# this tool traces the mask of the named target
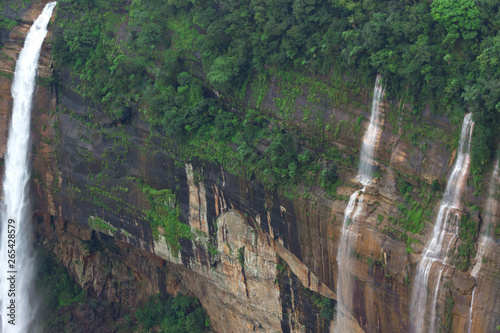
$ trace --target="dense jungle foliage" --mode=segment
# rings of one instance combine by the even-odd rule
[[[390,0],[267,0],[204,0],[134,0],[130,3],[122,0],[60,0],[56,23],[60,29],[52,47],[58,68],[68,67],[81,78],[80,91],[117,119],[125,119],[130,109],[139,108],[151,123],[159,127],[189,154],[224,164],[230,169],[258,175],[269,188],[300,182],[321,184],[329,190],[337,180],[336,169],[347,163],[335,149],[325,149],[324,138],[317,138],[315,151],[297,151],[295,133],[281,125],[281,118],[248,108],[244,102],[246,88],[251,80],[254,93],[274,75],[287,82],[313,84],[315,74],[331,77],[331,87],[359,93],[361,87],[371,91],[376,73],[383,75],[386,85],[386,98],[402,100],[413,105],[410,111],[417,121],[426,106],[433,112],[447,114],[457,126],[466,111],[473,112],[475,124],[472,154],[472,170],[477,187],[494,152],[500,112],[500,70],[497,65],[500,58],[500,0],[436,0],[432,1]],[[238,108],[232,112],[223,107],[207,83]],[[260,141],[270,145],[264,152],[256,148]],[[203,72],[196,64],[201,61]]]
[[[181,294],[175,297],[166,297],[158,294],[152,296],[135,314],[139,326],[147,332],[178,333],[200,333],[209,331],[210,321],[197,299],[191,297],[185,296]]]
[[[83,309],[88,309],[87,313],[94,313],[91,309],[101,308],[110,306],[87,296],[86,292],[75,283],[64,266],[58,262],[54,255],[46,250],[40,250],[37,276],[36,285],[41,292],[45,305],[42,310],[43,318],[43,328],[45,332],[55,332],[72,331],[68,328],[73,328],[73,332],[78,330],[72,310],[83,304]],[[157,294],[150,297],[140,308],[136,310],[134,315],[127,314],[121,319],[115,323],[118,332],[131,332],[138,328],[140,332],[191,333],[209,332],[210,320],[196,298],[191,297],[180,294],[174,297],[168,297]],[[95,239],[86,243],[90,251],[107,246]]]
[[[7,4],[3,2],[0,2],[0,34],[3,30],[8,32],[17,24],[17,20],[19,20],[19,13],[26,8],[28,4],[30,4],[33,0],[20,0],[13,3]],[[0,43],[1,46],[1,40]]]

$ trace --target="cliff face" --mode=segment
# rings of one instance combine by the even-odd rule
[[[120,307],[137,307],[154,293],[187,293],[197,296],[211,318],[211,324],[216,332],[280,331],[324,332],[334,327],[332,312],[336,300],[337,250],[347,199],[358,186],[349,180],[354,176],[355,167],[341,176],[343,183],[332,197],[317,187],[301,187],[290,200],[281,193],[267,191],[258,180],[230,174],[219,165],[193,159],[181,159],[167,139],[147,124],[139,112],[134,111],[119,123],[112,121],[77,93],[78,80],[69,73],[56,73],[58,84],[52,83],[50,35],[43,49],[40,65],[38,96],[33,118],[33,185],[34,223],[37,244],[55,253],[78,283],[92,296],[109,302],[117,319],[124,314]],[[425,114],[411,130],[405,127],[410,116],[397,111],[397,101],[385,101],[385,120],[377,151],[380,177],[368,196],[366,217],[354,248],[351,273],[355,278],[355,302],[351,319],[353,332],[403,332],[409,329],[409,301],[415,265],[426,241],[432,233],[432,223],[426,223],[420,233],[414,234],[401,228],[393,219],[404,219],[398,205],[404,201],[397,185],[401,179],[414,186],[409,195],[430,212],[427,221],[433,221],[438,195],[432,196],[424,206],[425,193],[415,189],[426,188],[435,180],[443,184],[455,155],[451,144],[458,126],[451,126],[446,118]],[[369,119],[370,98],[366,92],[348,98],[359,102],[359,107],[348,105],[333,108],[307,102],[307,89],[294,102],[296,106],[310,106],[327,123],[348,124],[337,133],[323,133],[331,144],[341,149],[345,159],[355,160],[367,121],[362,122],[360,131],[353,130],[357,118]],[[442,284],[447,291],[438,302],[438,325],[444,329],[450,317],[454,333],[468,330],[469,310],[474,281],[468,270],[451,269],[443,273]],[[11,74],[29,24],[17,25],[5,41],[0,66],[0,152],[3,156],[11,104],[10,90]],[[144,185],[150,190],[170,189],[176,196],[162,199],[165,206],[178,207],[180,223],[190,225],[192,239],[180,239],[178,244],[152,229],[147,215],[156,209]],[[495,329],[499,315],[497,254],[482,265],[487,268],[478,291],[485,306],[477,312],[475,332]],[[302,121],[304,115],[297,112],[286,122],[309,136],[320,135],[315,128]],[[272,85],[259,106],[274,111],[273,99],[283,93],[278,85]],[[472,196],[472,188],[466,187],[463,202],[481,207],[484,199]],[[23,20],[28,23],[41,11],[43,3],[39,2],[28,9]],[[253,91],[249,87],[246,93],[249,104],[257,104]],[[476,224],[481,222],[481,214],[473,214],[465,204],[462,211],[471,213]],[[89,250],[89,241],[104,244],[100,251]],[[426,137],[409,140],[412,133],[428,133]],[[451,296],[455,302],[450,307],[447,301]]]

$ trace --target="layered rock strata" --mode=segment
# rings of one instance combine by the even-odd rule
[[[333,198],[317,187],[301,187],[291,201],[279,193],[267,191],[258,180],[230,174],[219,165],[196,160],[183,160],[173,153],[175,149],[135,111],[123,123],[114,123],[76,92],[77,80],[66,72],[56,73],[60,85],[51,84],[50,36],[42,53],[40,80],[33,132],[33,200],[38,244],[53,251],[75,279],[89,294],[109,302],[117,309],[122,305],[135,308],[156,292],[171,294],[182,292],[197,296],[211,318],[212,327],[218,332],[289,332],[326,332],[336,324],[320,315],[321,308],[314,301],[317,294],[336,300],[336,258],[346,200],[358,187],[348,179],[353,178],[356,166],[341,176],[344,181]],[[394,121],[386,121],[381,135],[377,162],[380,174],[377,185],[365,195],[368,209],[353,255],[353,265],[355,309],[352,314],[352,332],[406,332],[409,327],[409,301],[415,266],[426,240],[432,232],[432,224],[426,224],[420,234],[411,234],[389,221],[403,218],[396,205],[404,201],[395,184],[402,177],[416,189],[435,180],[442,183],[455,157],[448,139],[454,128],[447,119],[425,113],[417,125],[436,133],[413,144],[400,125],[406,115],[402,114]],[[172,189],[180,209],[179,221],[190,226],[193,236],[192,240],[181,240],[181,249],[177,257],[164,237],[155,238],[145,214],[151,207],[138,182],[157,190]],[[44,4],[40,2],[28,8],[22,21],[3,42],[0,81],[0,151],[3,155],[11,105],[9,72],[13,69],[30,17],[36,17]],[[467,324],[474,280],[469,273],[454,269],[442,274],[441,282],[454,302],[452,309],[446,310],[446,298],[438,299],[438,321],[445,322],[447,311],[451,311],[453,331],[462,332]],[[318,104],[315,109],[325,122],[345,120],[352,125],[359,116],[369,119],[367,107],[356,108],[348,105],[333,108]],[[361,140],[356,131],[342,130],[336,138],[330,133],[325,134],[331,144],[341,149],[345,158],[354,161]],[[309,135],[315,135],[315,129],[301,122],[303,116],[298,112],[287,122]],[[262,102],[262,107],[273,111],[273,98],[282,92],[274,85]],[[101,252],[88,252],[87,242],[95,240],[110,245]],[[480,206],[482,201],[467,186],[464,201]],[[372,102],[367,92],[359,96],[348,96],[367,106]],[[493,278],[481,283],[481,288],[493,290],[499,283]],[[306,89],[295,101],[298,106],[306,105],[307,93]],[[385,107],[387,113],[394,112],[397,101],[389,101]],[[485,315],[486,326],[494,328],[496,318]],[[496,304],[494,298],[485,293],[485,304]],[[415,189],[410,195],[418,202],[422,201]],[[437,212],[431,203],[429,222]],[[255,100],[249,87],[247,94],[249,103]],[[96,219],[103,220],[105,227],[92,222]],[[471,214],[478,224],[482,215]],[[408,236],[420,242],[408,244]],[[482,332],[480,325],[476,325],[473,332]],[[361,132],[366,129],[367,121],[363,121]]]

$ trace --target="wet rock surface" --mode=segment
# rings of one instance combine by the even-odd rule
[[[266,190],[258,180],[231,175],[218,165],[196,160],[184,161],[167,151],[165,138],[150,128],[137,111],[131,111],[123,121],[111,122],[104,113],[93,109],[99,128],[93,127],[87,114],[91,104],[75,92],[75,82],[70,73],[59,72],[60,85],[40,86],[33,124],[33,181],[32,186],[37,244],[52,251],[68,269],[75,281],[93,297],[109,302],[111,309],[136,308],[151,295],[160,292],[171,295],[181,292],[198,297],[210,316],[213,328],[218,332],[272,332],[276,331],[325,332],[336,324],[319,316],[320,308],[315,305],[308,290],[335,301],[337,268],[336,257],[346,200],[358,187],[347,182],[352,175],[342,175],[345,185],[339,187],[334,199],[319,188],[300,188],[309,198],[298,195],[293,201]],[[375,185],[366,190],[367,212],[354,247],[352,273],[356,278],[355,292],[356,306],[351,312],[352,331],[381,332],[408,332],[410,286],[419,253],[432,231],[432,224],[425,226],[420,236],[402,231],[389,222],[389,217],[402,218],[396,206],[401,199],[395,182],[401,175],[412,184],[427,183],[445,177],[454,155],[439,138],[427,140],[425,152],[405,140],[402,131],[394,133],[393,124],[386,122],[381,135],[377,161],[381,174]],[[181,242],[182,249],[176,258],[165,239],[155,239],[144,212],[151,208],[146,196],[138,186],[139,179],[155,189],[173,189],[179,203],[181,222],[190,225],[195,237]],[[465,326],[474,282],[469,273],[457,271],[445,277],[451,285],[449,293],[454,297],[453,326],[458,333]],[[496,324],[494,312],[488,312],[488,307],[497,309],[498,269],[492,261],[476,283],[482,292],[481,320],[472,332],[482,332]],[[1,36],[5,57],[0,58],[0,72],[12,73],[17,55],[29,25],[20,23],[9,36]],[[85,324],[85,331],[107,331],[101,317],[118,318],[122,313],[118,310],[104,313],[84,306],[71,310],[75,320]],[[0,156],[4,153],[11,104],[9,76],[0,75]],[[326,118],[352,120],[362,115],[367,119],[367,112],[362,109],[327,108],[319,105]],[[360,145],[360,136],[351,131],[342,131],[332,143],[356,151]],[[50,43],[46,43],[42,53],[39,76],[51,78]],[[422,121],[452,133],[448,120],[428,114]],[[89,217],[98,217],[112,226],[113,231],[91,228]],[[110,245],[101,252],[90,253],[85,244],[93,239]],[[27,9],[23,21],[29,23],[43,5],[42,1]],[[280,94],[278,89],[272,89],[263,101],[263,107],[273,108],[273,94]],[[481,207],[481,200],[472,196],[468,187],[465,194],[470,201]],[[302,125],[298,113],[296,124],[307,133],[314,134],[314,129]],[[407,236],[421,240],[407,249]],[[445,317],[444,296],[440,301],[440,319]],[[288,267],[282,272],[277,268],[282,259]],[[367,94],[361,97],[364,104],[371,105]],[[303,95],[296,104],[306,106]]]

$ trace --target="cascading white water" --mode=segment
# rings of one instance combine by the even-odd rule
[[[13,101],[12,121],[10,126],[5,160],[4,191],[4,204],[2,210],[2,230],[0,254],[0,272],[1,332],[32,332],[37,331],[34,322],[37,308],[34,291],[34,257],[29,215],[27,210],[28,206],[28,182],[30,175],[28,156],[28,151],[30,144],[30,120],[33,96],[36,84],[35,80],[38,66],[38,61],[43,41],[47,33],[47,27],[56,3],[52,2],[45,6],[43,11],[31,28],[26,38],[24,46],[17,61],[12,90]]]
[[[443,197],[440,203],[439,211],[435,223],[432,237],[426,246],[418,265],[412,292],[410,312],[411,327],[411,331],[416,333],[427,332],[434,332],[436,318],[429,318],[429,327],[425,330],[426,307],[428,294],[433,295],[437,302],[437,295],[440,284],[438,280],[434,285],[434,290],[428,293],[429,275],[435,263],[441,266],[447,263],[447,255],[449,248],[453,242],[458,236],[456,227],[453,229],[453,222],[458,224],[458,216],[457,212],[460,207],[460,197],[462,190],[467,178],[470,161],[470,146],[473,128],[472,114],[470,113],[465,116],[462,126],[458,154]],[[436,273],[440,278],[444,267],[436,267]],[[436,304],[434,302],[430,317],[435,316],[435,308]]]
[[[380,103],[383,97],[383,88],[381,84],[381,77],[377,75],[374,91],[370,122],[369,126],[363,138],[358,174],[356,178],[363,186],[362,190],[355,191],[351,196],[347,207],[344,212],[344,221],[341,233],[341,238],[337,254],[338,271],[337,284],[337,311],[335,328],[335,332],[340,333],[349,332],[349,320],[347,314],[353,307],[353,281],[350,275],[350,253],[352,245],[356,240],[358,233],[358,223],[362,214],[366,212],[366,205],[363,199],[363,194],[367,186],[371,184],[373,180],[375,151],[379,134],[380,136],[382,116],[380,108]]]
[[[363,138],[363,142],[360,157],[360,162],[357,179],[364,185],[368,185],[372,183],[374,170],[374,164],[375,150],[378,138],[380,134],[381,128],[380,124],[381,120],[380,104],[382,100],[384,92],[381,83],[381,79],[380,75],[377,75],[373,94],[370,124]]]
[[[495,242],[489,233],[493,222],[493,216],[499,204],[496,198],[500,180],[499,171],[499,160],[495,160],[494,166],[488,192],[488,197],[486,202],[485,211],[483,222],[480,232],[478,247],[475,259],[475,264],[471,272],[471,276],[475,278],[476,282],[472,294],[471,303],[469,313],[468,332],[470,333],[472,330],[473,321],[474,301],[476,290],[478,283],[478,274],[481,269],[483,258],[489,254],[491,248],[495,246]]]

